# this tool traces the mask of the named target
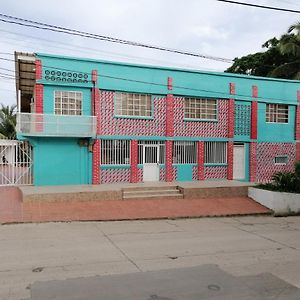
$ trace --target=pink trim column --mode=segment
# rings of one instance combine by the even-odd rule
[[[94,145],[93,144],[92,162],[92,184],[100,184],[100,140],[98,139],[96,139]]]
[[[173,141],[167,140],[169,141],[166,141],[166,177],[166,181],[169,182],[173,181],[174,177],[173,170]]]
[[[251,140],[255,140],[257,139],[257,122],[258,118],[257,116],[258,108],[258,104],[257,100],[258,96],[258,90],[257,86],[253,85],[252,88],[252,100],[253,98],[251,105],[251,131],[250,136]],[[256,175],[257,169],[257,143],[256,141],[252,141],[250,144],[249,149],[249,178],[250,182],[256,182],[257,178],[256,179],[257,173]]]
[[[296,161],[300,160],[300,144],[298,141],[296,144]]]
[[[36,76],[36,80],[41,80],[42,78],[42,64],[41,60],[36,60],[35,62]]]
[[[257,139],[257,116],[258,104],[257,100],[258,94],[258,90],[257,86],[252,86],[252,97],[253,99],[251,105],[251,133],[250,138],[253,139]]]
[[[93,85],[92,92],[92,115],[96,116],[96,136],[100,135],[100,95],[99,90],[96,86],[97,80],[97,70],[92,70],[92,80],[94,87]],[[96,138],[95,142],[93,146],[92,159],[92,183],[95,184],[100,184],[101,178],[100,179],[101,174],[100,170],[101,158],[100,154],[101,150],[101,145],[100,140]]]
[[[256,179],[257,173],[257,143],[255,142],[251,142],[250,145],[249,153],[250,157],[249,176],[250,182],[256,182],[257,178]]]
[[[197,160],[198,176],[198,180],[204,180],[204,142],[202,141],[198,141],[197,144]]]
[[[228,142],[227,153],[227,178],[228,180],[232,180],[233,178],[233,142],[231,141]]]
[[[228,138],[233,138],[234,136],[234,112],[235,100],[232,98],[229,99],[228,116]],[[234,83],[230,83],[229,87],[230,93],[230,95],[235,95],[235,85]]]
[[[171,95],[171,92],[173,88],[173,81],[171,77],[168,77],[167,82],[168,93],[166,97],[166,136],[169,137],[173,137],[174,135],[174,98],[172,93]],[[173,141],[168,140],[166,143],[166,181],[169,182],[173,181],[174,176],[173,173]]]
[[[42,115],[44,111],[43,106],[44,88],[45,87],[41,84],[36,84],[35,87],[35,113],[38,115],[35,115],[35,126],[36,132],[43,132],[44,125],[43,122],[43,115]]]
[[[130,143],[130,181],[131,183],[135,183],[138,182],[138,141],[136,140],[131,140]]]

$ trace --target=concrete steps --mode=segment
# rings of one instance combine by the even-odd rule
[[[156,199],[167,199],[165,198],[174,199],[183,199],[183,195],[177,186],[166,186],[164,187],[135,187],[122,189],[122,198],[123,200],[138,199],[142,199],[140,200],[147,199],[151,200]]]

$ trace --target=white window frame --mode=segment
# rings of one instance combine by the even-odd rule
[[[196,164],[197,162],[197,143],[192,141],[174,141],[173,146],[173,163],[176,164]]]
[[[115,116],[119,117],[142,118],[153,118],[152,113],[153,115],[152,108],[153,105],[152,100],[152,96],[148,94],[137,93],[115,92],[114,97],[114,112]]]
[[[101,165],[129,165],[130,163],[130,141],[128,140],[101,140],[100,155],[101,161]],[[124,148],[119,147],[124,145]]]
[[[204,147],[204,163],[213,165],[216,164],[227,164],[227,142],[217,142],[213,141],[215,142],[205,142]]]
[[[82,115],[83,93],[79,91],[71,91],[59,90],[55,90],[54,93],[54,114],[59,115],[71,115],[75,116]],[[57,99],[59,100],[57,103]]]
[[[277,165],[286,165],[288,162],[288,156],[286,155],[278,155],[274,157],[274,164]],[[276,159],[281,159],[284,158],[285,162],[276,162]]]
[[[267,103],[266,106],[266,123],[273,123],[288,124],[289,122],[289,105],[285,104],[275,104]]]
[[[217,121],[218,115],[217,99],[203,98],[184,97],[184,119],[187,120],[212,121]]]

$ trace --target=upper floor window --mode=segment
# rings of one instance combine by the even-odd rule
[[[217,120],[217,101],[214,99],[209,99],[189,98],[185,98],[184,101],[184,117],[190,119],[209,120],[213,120],[213,121]]]
[[[275,123],[288,123],[288,111],[289,113],[288,105],[278,104],[266,104],[266,122]]]
[[[55,102],[55,114],[64,115],[82,115],[82,92],[64,91],[55,91],[55,96],[54,94]]]
[[[152,115],[152,106],[151,95],[144,94],[130,93],[126,93],[116,92],[115,95],[115,115],[122,116],[126,116],[147,117],[151,117]]]

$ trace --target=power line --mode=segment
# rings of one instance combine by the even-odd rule
[[[165,64],[170,65],[170,63],[166,61],[146,57],[130,55],[109,51],[106,51],[88,47],[84,47],[79,45],[73,45],[69,43],[65,43],[60,41],[41,38],[28,35],[9,31],[0,29],[0,32],[5,32],[13,35],[17,35],[27,37],[34,40],[43,41],[50,44],[46,47],[48,47],[65,50],[70,50],[81,53],[98,53],[96,54],[102,53],[107,54],[111,56],[115,56],[124,58],[135,61],[135,62],[139,60],[143,60],[151,62]],[[187,68],[191,68],[195,69],[195,65],[181,64],[176,62],[175,66]],[[5,36],[4,39],[13,40],[20,42],[23,42],[19,39]],[[41,49],[45,49],[34,46],[26,46],[26,48],[30,48],[36,50]],[[208,68],[204,68],[204,70],[215,71],[221,71],[214,69]],[[21,43],[14,43],[10,41],[9,44],[12,45],[18,45]],[[59,46],[56,44],[66,45],[66,47]],[[0,52],[0,54],[8,54],[5,52]],[[4,40],[1,36],[0,40]]]
[[[228,63],[232,63],[231,59],[206,55],[190,52],[183,50],[175,49],[136,42],[107,36],[85,32],[60,26],[44,23],[22,18],[0,13],[0,21],[3,22],[22,26],[51,31],[56,32],[88,38],[93,39],[109,42],[122,44],[127,45],[140,47],[157,50],[179,54],[213,60]]]
[[[245,97],[251,99],[252,99],[252,95],[238,94],[230,95],[229,97],[229,92],[223,92],[204,89],[195,88],[183,86],[175,85],[172,87],[184,90],[203,92],[211,93],[219,95],[224,98],[229,98],[231,97],[236,98],[240,96],[241,97]],[[140,80],[114,76],[108,75],[101,73],[102,74],[97,74],[97,77],[101,78],[106,78],[116,80],[131,82],[150,85],[156,86],[165,87],[168,85],[164,83],[162,83],[152,82]],[[51,69],[62,71],[73,72],[79,72],[86,73],[79,70],[69,69],[58,67],[56,67],[45,65],[42,66]],[[265,100],[284,101],[286,99],[262,97],[264,98],[262,98],[258,97],[257,99]],[[11,61],[15,62],[13,61],[15,60],[11,59],[0,57],[0,60]],[[9,77],[11,78],[6,78],[12,80],[16,80],[18,79]],[[9,55],[14,55],[10,53],[9,53]],[[92,82],[90,79],[88,82]]]
[[[248,3],[235,1],[225,0],[215,0],[219,2],[224,2],[226,3],[242,5],[251,7],[267,9],[279,11],[289,12],[294,13],[300,13],[300,11],[299,10],[295,10],[283,8],[267,6],[263,5],[260,5]]]

